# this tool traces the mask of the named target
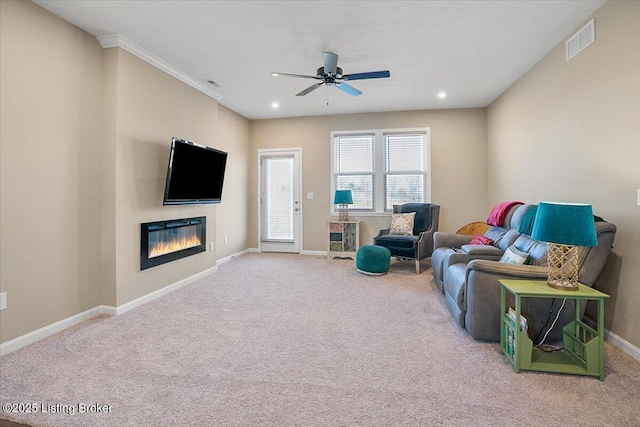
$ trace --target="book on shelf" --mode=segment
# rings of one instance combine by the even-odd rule
[[[528,325],[527,320],[524,316],[520,315],[520,330],[526,334],[528,331]],[[514,309],[510,307],[509,308],[507,314],[508,317],[515,323],[516,323],[516,313]]]

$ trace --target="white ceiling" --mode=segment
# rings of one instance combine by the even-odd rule
[[[131,1],[33,0],[39,5],[96,36],[118,34],[194,79],[204,81],[212,79],[221,85],[213,89],[222,97],[221,104],[250,119],[365,112],[478,107],[487,106],[603,4],[605,0],[494,1]],[[313,75],[322,64],[322,54],[325,50],[339,54],[338,64],[346,74],[389,69],[391,78],[349,82],[364,93],[356,98],[332,87],[319,89],[302,98],[294,95],[312,84],[311,80],[270,76],[271,71]],[[441,90],[449,94],[444,100],[436,96]],[[280,104],[278,110],[271,107],[272,101]]]

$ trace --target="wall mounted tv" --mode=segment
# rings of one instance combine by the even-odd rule
[[[163,201],[163,205],[202,204],[220,203],[222,194],[227,157],[227,153],[189,141],[173,137],[172,140],[167,174]]]

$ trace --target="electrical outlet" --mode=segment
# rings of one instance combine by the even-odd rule
[[[7,294],[6,292],[2,292],[1,294],[0,292],[0,310],[5,310],[7,307]]]
[[[228,241],[228,236],[226,235],[224,235],[224,242],[227,243]]]
[[[209,246],[210,246],[210,251],[213,252],[214,250],[214,244],[212,241]]]

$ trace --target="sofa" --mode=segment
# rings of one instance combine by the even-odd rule
[[[499,279],[548,280],[547,244],[531,238],[530,234],[536,205],[515,203],[508,209],[501,224],[491,226],[483,235],[493,243],[483,245],[469,244],[475,236],[435,232],[432,260],[434,283],[444,293],[447,307],[457,323],[468,331],[474,339],[489,341],[500,341],[500,316],[501,296]],[[573,319],[574,311],[573,301],[567,300],[552,330],[548,330],[564,301],[539,298],[523,300],[522,315],[528,319],[529,335],[536,345],[544,337],[548,341],[558,341],[562,339],[562,327]],[[603,268],[611,251],[616,231],[615,225],[594,217],[598,246],[580,248],[578,276],[581,283],[591,287]],[[519,265],[499,262],[506,250],[513,245],[517,250],[528,253],[527,264]],[[507,292],[507,306],[514,306],[513,296]],[[580,307],[582,315],[587,304],[583,300]]]

